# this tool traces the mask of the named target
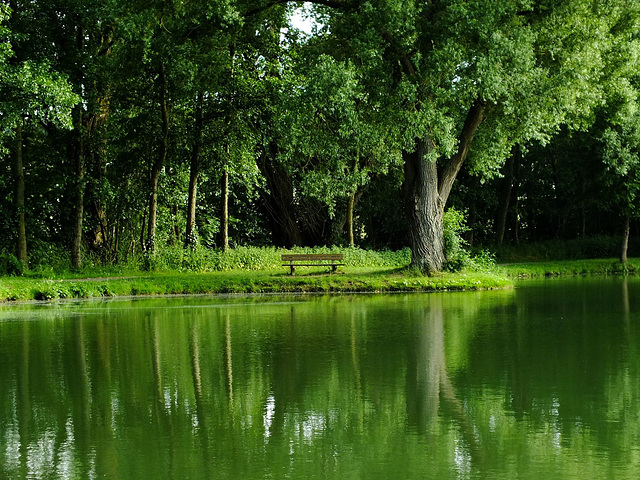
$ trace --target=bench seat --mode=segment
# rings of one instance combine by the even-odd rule
[[[300,266],[311,267],[330,267],[332,272],[336,271],[338,266],[344,266],[343,259],[343,254],[284,254],[281,258],[283,262],[289,262],[282,265],[289,267],[291,275],[293,275],[296,267]]]

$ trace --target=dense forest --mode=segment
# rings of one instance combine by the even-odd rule
[[[138,256],[151,256],[165,247],[226,249],[241,245],[306,246],[339,245],[378,249],[410,247],[413,266],[429,274],[441,270],[446,264],[444,224],[448,209],[467,223],[466,240],[472,245],[492,245],[604,235],[623,239],[622,261],[630,233],[637,227],[640,174],[640,5],[636,0],[320,0],[297,2],[283,0],[4,0],[0,2],[0,225],[0,250],[28,266],[64,257],[74,269],[88,261],[111,265]]]

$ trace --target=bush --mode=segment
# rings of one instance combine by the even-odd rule
[[[495,273],[497,269],[497,264],[495,254],[487,250],[481,250],[473,256],[470,261],[469,269],[476,272],[491,273]]]
[[[462,234],[470,229],[466,226],[465,213],[454,208],[450,208],[443,214],[443,225],[444,247],[446,260],[445,269],[452,272],[461,270],[470,265],[471,261],[470,255],[467,249],[468,245],[466,241],[462,238]]]
[[[507,263],[526,261],[549,261],[606,258],[617,258],[620,254],[621,237],[617,236],[594,235],[567,240],[555,239],[521,244],[517,246],[511,245],[504,245],[497,249],[496,255],[499,261]],[[633,256],[640,248],[638,238],[631,238],[629,248],[629,255]]]
[[[257,270],[278,269],[282,267],[281,255],[289,253],[310,254],[332,253],[336,254],[340,253],[344,255],[344,262],[346,266],[361,267],[381,266],[394,267],[402,267],[410,263],[411,254],[408,248],[397,251],[386,250],[380,251],[364,250],[359,248],[343,247],[295,247],[291,249],[284,249],[273,247],[258,247],[240,246],[224,251],[217,249],[211,249],[201,246],[185,249],[175,246],[168,246],[160,249],[152,256],[146,256],[141,269],[160,271],[166,270],[175,271],[187,271],[202,272],[240,270]]]
[[[40,240],[36,240],[31,243],[29,247],[29,266],[31,271],[37,274],[42,270],[52,270],[58,273],[69,271],[71,268],[71,260],[69,251],[67,247],[45,242]]]
[[[25,263],[21,261],[14,255],[3,250],[0,254],[0,275],[13,276],[22,276],[26,269]]]

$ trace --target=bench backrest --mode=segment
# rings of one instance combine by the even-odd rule
[[[282,261],[315,261],[319,260],[332,261],[341,261],[343,258],[343,254],[282,254]]]

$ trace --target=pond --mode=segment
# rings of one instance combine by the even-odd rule
[[[236,479],[545,478],[640,478],[640,279],[580,278],[524,282],[514,290],[458,293],[295,297],[205,297],[117,300],[0,306],[0,478],[59,479]]]

